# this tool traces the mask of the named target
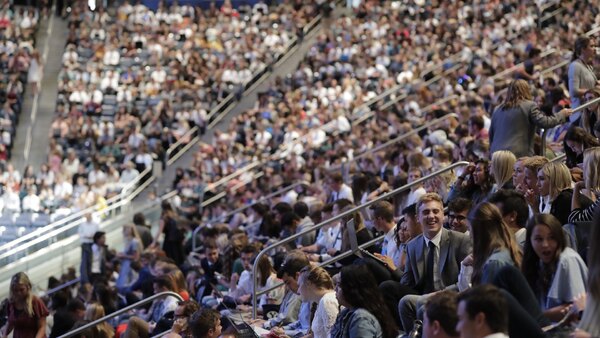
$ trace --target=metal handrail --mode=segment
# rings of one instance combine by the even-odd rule
[[[426,87],[436,82],[441,79],[446,75],[459,68],[463,66],[463,62],[459,60],[459,62],[450,68],[446,70],[440,74],[422,83],[421,86]],[[404,95],[393,99],[389,101],[382,105],[379,109],[380,111],[384,111],[386,110],[398,102],[406,98],[407,96],[408,95]]]
[[[583,104],[573,109],[573,112],[577,112],[582,110],[596,103],[600,103],[600,97],[598,97]],[[548,130],[549,129],[544,129],[541,136],[541,156],[545,157],[546,155],[546,137]]]
[[[465,161],[460,161],[438,170],[430,174],[380,196],[359,206],[352,208],[318,224],[268,246],[260,252],[256,257],[253,266],[252,275],[254,280],[253,283],[253,295],[257,295],[257,287],[258,283],[257,278],[257,269],[260,258],[272,250],[286,244],[291,242],[304,235],[315,231],[330,223],[351,215],[358,211],[362,210],[380,201],[387,199],[421,184],[430,179],[460,166],[465,166],[470,163]],[[252,314],[253,318],[256,318],[257,303],[257,297],[252,297]]]
[[[269,194],[258,199],[252,203],[239,208],[233,210],[225,214],[209,220],[209,222],[214,222],[220,220],[225,219],[235,214],[243,211],[257,204],[270,199],[278,195],[282,194],[291,190],[298,186],[305,185],[309,185],[310,183],[306,181],[301,181],[284,187],[276,191]]]
[[[227,195],[227,191],[223,191],[210,198],[201,202],[200,207],[204,208],[210,205],[219,200]],[[254,180],[264,175],[263,171],[253,175],[252,179],[248,181],[243,181],[238,183],[231,188],[230,191],[233,192],[240,188],[240,187],[252,182]]]
[[[179,140],[178,140],[174,143],[167,149],[166,154],[167,159],[170,158],[171,153],[178,147],[182,144],[184,139],[191,136],[194,133],[200,129],[196,126],[195,126],[189,130],[181,136]]]
[[[0,247],[0,252],[9,250],[19,244],[26,241],[46,233],[51,230],[56,228],[60,225],[73,221],[77,221],[77,219],[84,217],[88,213],[92,213],[98,211],[99,205],[96,204],[85,209],[69,215],[57,221],[35,230],[1,246]],[[109,207],[122,200],[123,196],[120,194],[115,196],[114,196],[106,201],[108,207]],[[137,184],[144,176],[143,172],[136,177],[130,184]],[[129,186],[129,184],[124,187],[124,189]]]
[[[551,160],[550,161],[550,162],[554,162],[563,161],[565,158],[566,160],[566,154],[562,154],[556,157]]]
[[[272,198],[276,196],[286,192],[300,185],[307,185],[310,183],[303,181],[285,187],[263,197],[257,200],[250,204],[241,207],[226,213],[215,218],[211,219],[206,222],[206,225],[225,219],[233,215],[246,210],[257,204]],[[198,226],[192,233],[192,251],[196,252],[197,244],[197,233],[204,227]]]
[[[348,250],[333,257],[317,265],[322,267],[330,265],[335,263],[345,258],[351,256],[356,251]],[[371,246],[380,241],[384,239],[385,234],[377,237],[369,241],[358,246],[361,250]],[[285,283],[281,282],[271,287],[264,289],[258,291],[256,295],[257,296],[267,293],[280,287],[285,286]]]
[[[40,297],[45,297],[55,293],[73,285],[78,283],[80,280],[80,278],[74,278],[76,279],[71,280],[60,285],[56,287],[46,291],[41,294]]]
[[[357,160],[379,151],[392,145],[404,140],[410,136],[417,134],[423,130],[435,125],[446,120],[450,117],[456,117],[456,115],[452,113],[443,116],[437,119],[435,119],[427,123],[400,136],[386,142],[374,148],[368,150],[348,160],[344,165],[347,165],[357,161]],[[333,171],[341,169],[342,165],[338,165],[332,166],[327,171]]]
[[[542,23],[548,20],[557,15],[561,12],[565,10],[565,8],[563,7],[561,7],[556,10],[548,14],[542,18],[541,17],[540,23]]]
[[[78,328],[68,332],[58,337],[59,338],[66,338],[74,336],[77,334],[108,320],[134,309],[142,305],[144,305],[158,298],[169,296],[176,297],[179,301],[183,301],[183,298],[178,294],[171,291],[167,291],[156,294],[150,296],[133,304],[118,310],[112,313],[82,326]]]

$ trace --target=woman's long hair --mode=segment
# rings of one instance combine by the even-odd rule
[[[512,178],[514,170],[514,165],[517,159],[513,153],[507,150],[502,150],[492,153],[491,168],[493,173],[493,177],[496,183],[498,189],[501,189],[506,182],[512,181]]]
[[[598,104],[596,104],[595,112],[588,108],[582,112],[581,117],[580,127],[593,136],[593,131],[594,125],[591,125],[591,116],[598,114]],[[600,88],[596,87],[588,90],[584,95],[585,97],[589,94],[593,95],[595,99],[600,97]]]
[[[591,193],[598,194],[600,191],[600,172],[599,168],[600,158],[600,147],[594,147],[585,150],[583,158],[583,169],[585,186]]]
[[[384,338],[393,338],[397,336],[398,330],[392,317],[388,309],[385,304],[384,299],[372,274],[366,265],[362,264],[346,266],[342,268],[340,276],[340,282],[339,286],[342,291],[344,300],[355,308],[361,308],[366,310],[374,316],[375,316],[381,326]]]
[[[522,101],[526,100],[530,101],[532,100],[532,96],[529,85],[526,81],[521,79],[517,79],[510,83],[507,89],[506,96],[503,102],[501,103],[500,108],[512,108],[518,105]]]
[[[546,295],[552,282],[552,278],[556,270],[559,257],[566,247],[566,241],[562,226],[557,218],[550,214],[537,214],[528,221],[523,260],[521,269],[531,288],[540,296]],[[552,238],[557,241],[557,249],[553,261],[549,264],[541,264],[540,259],[535,252],[532,245],[531,240],[534,228],[538,225],[547,226],[550,230]]]
[[[570,189],[572,185],[572,180],[570,172],[568,168],[564,163],[560,162],[550,162],[539,168],[545,177],[549,184],[549,193],[550,201],[554,201],[556,198],[563,190]]]
[[[25,311],[29,317],[33,317],[34,313],[32,303],[33,295],[31,291],[32,287],[31,283],[27,275],[23,272],[19,272],[11,278],[9,295],[9,299],[13,304],[23,302]],[[27,295],[24,300],[20,300],[15,297],[13,288],[20,285],[26,286],[28,290]]]
[[[91,303],[87,305],[84,317],[85,320],[94,321],[101,318],[105,316],[105,312],[104,308],[101,304],[97,303]],[[114,329],[109,323],[105,321],[97,325],[95,328],[99,334],[98,337],[103,338],[110,338],[114,337]]]
[[[502,249],[508,250],[515,265],[520,268],[521,259],[521,255],[513,235],[504,221],[501,212],[495,205],[488,202],[482,202],[475,207],[469,214],[468,219],[471,226],[471,236],[473,240],[473,257],[474,259],[472,281],[474,285],[480,283],[482,277],[483,267],[486,261],[495,250]]]

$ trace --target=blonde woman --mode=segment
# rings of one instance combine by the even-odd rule
[[[493,153],[492,155],[491,168],[494,180],[495,180],[495,190],[504,189],[510,189],[514,188],[513,183],[513,179],[514,167],[517,160],[514,154],[507,150],[501,150]]]
[[[508,87],[505,100],[500,104],[493,114],[489,132],[490,150],[493,153],[499,150],[510,150],[516,157],[529,156],[534,156],[534,145],[535,127],[550,128],[567,121],[568,117],[573,113],[571,109],[564,109],[553,116],[546,116],[532,99],[529,84],[523,80],[514,80]]]
[[[532,208],[536,213],[551,214],[557,218],[562,225],[568,223],[568,217],[571,211],[571,207],[570,202],[572,198],[573,192],[571,188],[572,184],[571,175],[567,166],[561,162],[549,162],[544,165],[538,170],[537,177],[537,188],[539,192],[538,206],[532,204]]]
[[[339,312],[339,306],[334,288],[334,284],[332,279],[325,269],[315,266],[307,266],[300,271],[298,292],[303,301],[309,302],[313,303],[314,312],[311,308],[311,313],[315,315],[312,320],[310,333],[304,337],[317,338],[328,338],[337,316]]]
[[[597,209],[600,202],[600,174],[599,170],[600,158],[600,147],[595,147],[584,150],[583,171],[584,181],[576,183],[573,190],[573,197],[571,203],[572,210],[568,218],[568,223],[585,222],[592,221],[594,211]],[[581,208],[580,195],[581,194],[592,200],[592,204],[585,209]]]
[[[119,290],[130,285],[134,280],[134,275],[131,266],[132,263],[139,260],[141,251],[143,250],[143,245],[135,226],[132,224],[123,225],[123,233],[125,245],[123,252],[118,253],[117,257],[121,259],[121,267],[116,285]]]
[[[33,294],[31,288],[31,283],[27,275],[20,271],[11,278],[9,295],[8,312],[8,320],[1,337],[6,338],[12,332],[13,338],[46,338],[46,318],[49,313],[42,300]]]
[[[87,305],[84,317],[84,320],[89,321],[94,321],[101,318],[105,316],[105,312],[104,308],[101,304],[97,303],[92,303]],[[114,328],[106,321],[105,321],[93,327],[96,333],[95,337],[102,338],[111,338],[115,336]]]

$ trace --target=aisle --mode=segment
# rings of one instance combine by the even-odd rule
[[[58,74],[61,68],[63,52],[67,34],[67,21],[56,17],[51,17],[41,21],[36,38],[36,45],[42,56],[45,56],[45,60],[39,94],[32,98],[30,87],[27,92],[15,138],[11,161],[17,169],[22,171],[27,164],[33,165],[34,170],[39,169],[40,165],[47,161],[49,131],[53,118],[58,90],[57,85]]]

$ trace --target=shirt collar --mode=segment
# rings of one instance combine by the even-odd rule
[[[441,237],[443,229],[439,229],[441,230],[430,240],[424,235],[423,237],[425,241],[425,245],[428,246],[430,241],[433,242],[434,245],[439,248],[440,247]]]

